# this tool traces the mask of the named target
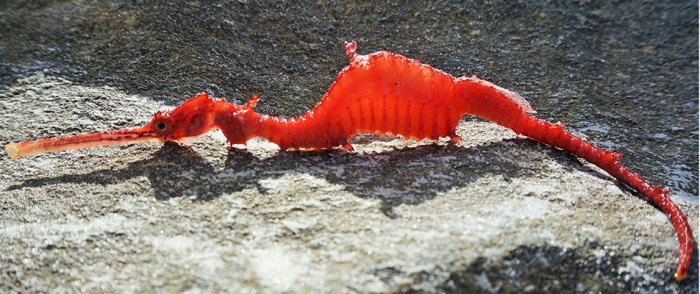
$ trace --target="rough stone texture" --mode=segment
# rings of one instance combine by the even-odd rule
[[[402,140],[372,140],[362,137],[355,141],[357,152],[280,153],[273,144],[255,140],[249,150],[227,150],[222,135],[207,136],[189,149],[175,144],[139,144],[42,155],[12,161],[3,155],[0,166],[3,215],[0,239],[3,290],[188,290],[292,291],[371,292],[406,291],[512,291],[697,289],[697,272],[695,264],[687,281],[679,285],[670,281],[676,258],[676,243],[673,230],[663,214],[634,195],[626,192],[607,176],[560,151],[553,150],[527,140],[513,140],[513,133],[489,123],[465,120],[458,129],[465,141],[460,145]],[[162,105],[145,97],[127,95],[110,87],[89,88],[40,74],[24,79],[0,94],[5,110],[0,118],[4,128],[0,140],[39,134],[51,135],[143,124]],[[682,202],[697,232],[697,203]]]
[[[458,129],[465,141],[460,145],[358,136],[354,141],[357,152],[283,153],[267,142],[253,141],[249,150],[227,149],[220,133],[204,137],[190,148],[172,144],[140,144],[43,155],[12,161],[4,154],[0,159],[0,291],[127,290],[274,292],[404,292],[653,291],[698,292],[697,258],[686,281],[679,284],[671,281],[677,258],[675,234],[663,214],[603,173],[565,153],[528,141],[492,124],[466,118]],[[215,5],[196,3],[53,1],[3,1],[0,8],[0,142],[140,125],[154,112],[203,90],[241,102],[253,91],[262,94],[260,111],[283,116],[299,115],[314,105],[346,61],[340,49],[343,40],[358,39],[361,53],[384,49],[408,55],[457,75],[477,75],[524,94],[544,118],[560,120],[599,145],[624,151],[627,163],[654,182],[672,186],[674,198],[688,214],[694,231],[698,232],[697,2],[606,2],[538,3],[499,1],[378,6],[372,3],[310,4],[295,5],[225,2]]]
[[[347,61],[341,49],[344,41],[358,40],[360,53],[385,50],[411,56],[454,75],[476,75],[524,95],[543,118],[564,122],[598,144],[625,153],[625,161],[636,171],[687,196],[698,197],[698,1],[566,1],[562,2],[501,0],[497,1],[378,3],[371,1],[315,3],[279,3],[275,1],[84,1],[80,0],[48,1],[4,0],[0,5],[0,87],[40,70],[67,78],[76,83],[92,86],[112,85],[130,94],[145,95],[173,106],[201,90],[242,103],[253,93],[261,94],[260,112],[289,117],[302,114],[315,104]]]

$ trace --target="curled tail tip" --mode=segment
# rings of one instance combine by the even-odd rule
[[[8,155],[11,159],[15,159],[19,157],[20,157],[20,149],[18,144],[16,143],[10,143],[5,145],[5,149]]]
[[[685,279],[686,273],[684,269],[682,269],[679,267],[676,272],[674,276],[677,282],[680,282]]]
[[[354,60],[357,54],[356,53],[358,45],[356,41],[353,41],[349,42],[345,42],[344,49],[345,52],[347,56],[351,63]]]

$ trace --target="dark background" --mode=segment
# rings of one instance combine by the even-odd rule
[[[600,146],[623,152],[626,156],[624,162],[656,184],[668,185],[685,200],[697,203],[698,181],[698,2],[693,1],[494,1],[389,3],[373,1],[282,3],[261,3],[257,1],[228,1],[213,3],[206,1],[94,1],[5,1],[0,2],[0,88],[5,88],[19,78],[39,71],[64,77],[83,85],[111,85],[128,93],[145,95],[175,105],[201,90],[242,103],[254,92],[261,95],[260,112],[287,117],[303,114],[314,105],[347,62],[341,48],[345,41],[358,40],[360,53],[385,50],[415,58],[454,75],[475,75],[522,94],[538,112],[539,117],[562,122]]]

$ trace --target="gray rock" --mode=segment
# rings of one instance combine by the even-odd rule
[[[213,133],[200,139],[190,148],[172,144],[136,144],[39,155],[15,160],[0,156],[0,199],[3,208],[0,239],[2,291],[177,291],[200,292],[235,290],[239,292],[425,292],[632,291],[694,291],[698,285],[696,260],[687,280],[680,284],[671,281],[677,258],[675,234],[666,216],[596,168],[569,155],[525,139],[515,139],[514,133],[487,122],[465,119],[457,131],[466,140],[457,147],[448,143],[360,137],[355,140],[356,152],[280,152],[273,144],[260,140],[250,141],[249,150],[227,149],[222,134]],[[38,73],[11,86],[0,94],[5,110],[0,115],[0,142],[144,124],[163,105],[146,97],[129,95],[109,87],[87,87]],[[698,232],[698,200],[674,197],[688,214],[694,232]]]
[[[466,140],[459,146],[361,135],[354,139],[357,152],[286,153],[263,141],[254,141],[248,150],[228,149],[220,133],[205,137],[189,148],[173,144],[139,144],[41,155],[14,161],[0,155],[0,292],[30,291],[143,291],[332,292],[681,292],[698,293],[697,257],[685,282],[672,282],[677,246],[671,225],[660,212],[597,169],[557,150],[540,145],[486,122],[465,118],[458,131]],[[698,2],[688,1],[485,1],[386,3],[377,1],[309,2],[247,1],[42,1],[0,0],[0,143],[143,124],[155,110],[170,108],[201,90],[242,104],[253,93],[261,94],[260,112],[287,117],[298,116],[316,104],[347,60],[341,49],[344,41],[357,40],[362,54],[382,50],[403,54],[455,75],[476,75],[524,95],[543,118],[566,123],[573,131],[600,146],[624,153],[624,162],[653,183],[670,187],[698,233]]]

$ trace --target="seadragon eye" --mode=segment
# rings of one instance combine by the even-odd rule
[[[156,123],[156,128],[161,131],[165,130],[167,126],[165,122],[161,121],[160,121]]]
[[[154,121],[153,126],[154,131],[162,135],[166,135],[165,134],[170,132],[171,130],[171,125],[167,118],[161,118]]]

